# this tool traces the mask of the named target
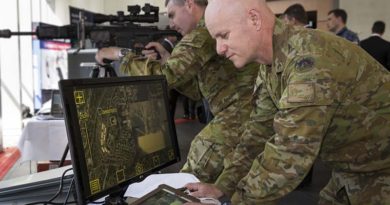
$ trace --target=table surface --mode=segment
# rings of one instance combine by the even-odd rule
[[[37,161],[56,160],[60,160],[62,156],[66,146],[68,142],[66,129],[64,120],[39,120],[35,118],[31,118],[25,122],[24,128],[22,132],[22,135],[19,141],[18,146],[21,152],[21,160],[24,161],[30,160]],[[66,159],[70,159],[69,152]]]

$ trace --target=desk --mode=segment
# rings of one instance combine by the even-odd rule
[[[33,160],[35,161],[56,160],[60,160],[63,154],[65,148],[68,142],[67,137],[66,129],[64,120],[40,120],[33,118],[26,121],[24,129],[23,129],[21,138],[18,144],[18,146],[21,152],[21,161]],[[70,159],[70,156],[68,152],[67,159]]]
[[[71,166],[66,166],[60,168],[38,173],[36,173],[4,181],[0,181],[0,204],[14,204],[14,205],[30,203],[30,202],[47,200],[53,196],[57,192],[60,182],[61,176],[65,170],[71,168]],[[73,171],[69,171],[66,175],[63,182],[64,187],[63,191],[66,192],[70,186],[71,180],[73,176]]]

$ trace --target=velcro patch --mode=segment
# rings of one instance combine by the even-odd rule
[[[315,61],[313,57],[306,57],[296,62],[295,66],[297,71],[299,72],[303,72],[308,71],[314,68]]]
[[[294,84],[289,84],[287,88],[288,90],[287,102],[292,103],[309,103],[314,102],[315,96],[315,87],[314,83],[292,83]]]

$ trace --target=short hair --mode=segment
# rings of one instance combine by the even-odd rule
[[[294,18],[298,21],[303,24],[307,24],[308,17],[307,16],[306,12],[304,8],[301,4],[294,4],[290,6],[285,10],[284,15],[286,15],[289,19]]]
[[[385,23],[382,21],[378,21],[374,22],[374,23],[372,27],[372,33],[374,33],[383,34],[385,30]]]
[[[170,1],[171,1],[175,2],[173,3],[180,6],[183,6],[185,4],[186,0],[166,0],[165,2],[165,6],[167,6]],[[206,7],[208,3],[208,0],[194,0],[195,4],[197,4],[199,6]]]
[[[333,14],[334,14],[335,17],[341,17],[342,20],[345,25],[347,21],[347,14],[345,10],[341,9],[335,9],[330,11],[329,10],[328,15]]]

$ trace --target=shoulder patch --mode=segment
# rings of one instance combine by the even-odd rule
[[[294,84],[289,84],[287,88],[288,90],[287,102],[292,103],[310,103],[314,102],[315,98],[315,87],[314,83],[292,83]]]
[[[181,44],[199,48],[212,39],[210,35],[207,30],[197,29],[184,36],[179,43]]]
[[[314,68],[314,65],[315,61],[313,57],[305,57],[295,63],[296,70],[299,72],[309,71],[310,70]]]

